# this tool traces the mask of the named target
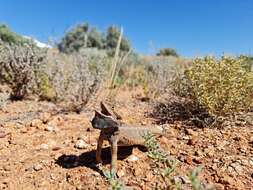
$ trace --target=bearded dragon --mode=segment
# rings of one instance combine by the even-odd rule
[[[104,139],[105,140],[109,141],[111,148],[111,170],[116,171],[117,167],[116,165],[117,157],[118,146],[127,146],[140,145],[145,146],[145,139],[143,138],[145,134],[150,133],[156,135],[163,135],[164,131],[162,127],[140,127],[132,125],[127,124],[120,121],[122,117],[114,111],[108,108],[108,106],[101,102],[101,111],[95,111],[95,115],[91,122],[93,127],[93,128],[101,130],[100,133],[97,144],[96,156],[96,160],[97,164],[102,164],[101,156],[101,152]]]

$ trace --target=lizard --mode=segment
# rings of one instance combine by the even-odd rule
[[[145,134],[150,133],[157,135],[163,135],[164,131],[162,127],[140,127],[124,123],[120,120],[122,117],[114,111],[110,109],[101,101],[101,112],[95,110],[95,115],[91,122],[93,127],[93,128],[101,130],[100,133],[97,144],[96,157],[96,164],[102,164],[101,154],[103,142],[104,140],[108,140],[110,144],[111,148],[111,170],[116,171],[117,167],[116,163],[117,161],[117,156],[118,146],[129,146],[138,145],[145,146],[145,140],[143,137]]]

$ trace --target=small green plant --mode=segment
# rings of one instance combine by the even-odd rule
[[[22,35],[19,35],[12,31],[11,30],[7,25],[1,24],[0,25],[0,41],[1,41],[6,44],[11,44],[22,45],[29,43],[29,41],[21,36]]]
[[[192,187],[194,190],[202,190],[204,189],[201,185],[200,181],[198,177],[200,172],[202,168],[200,167],[198,167],[194,169],[188,174],[188,178],[190,179]]]
[[[178,161],[174,159],[170,159],[168,155],[162,150],[155,139],[154,135],[149,133],[148,133],[144,135],[145,143],[148,149],[148,155],[155,163],[155,164],[159,171],[157,174],[157,183],[155,189],[175,189],[179,190],[182,189],[182,183],[180,182],[176,182],[174,178],[177,172],[176,170],[177,170]],[[191,185],[193,189],[194,190],[202,190],[204,189],[198,177],[201,170],[201,166],[191,171],[188,175],[189,180],[191,181]]]
[[[148,149],[148,157],[149,157],[153,160],[155,164],[158,169],[157,181],[159,181],[156,185],[155,189],[181,189],[181,184],[176,183],[174,179],[173,180],[173,175],[176,171],[176,167],[178,163],[177,160],[171,159],[169,159],[168,155],[162,150],[155,139],[154,135],[150,133],[144,134],[145,144]]]
[[[123,186],[119,180],[117,179],[116,172],[113,170],[109,170],[111,171],[107,171],[103,172],[104,176],[106,177],[108,182],[109,182],[110,188],[109,186],[109,190],[123,190]]]

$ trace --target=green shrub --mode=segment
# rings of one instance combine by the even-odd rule
[[[170,56],[179,57],[179,56],[175,49],[171,48],[164,48],[160,49],[158,53],[155,55],[160,56]]]
[[[186,95],[191,97],[195,102],[197,104],[204,107],[210,115],[215,116],[227,116],[232,115],[239,112],[247,112],[252,105],[253,81],[253,73],[243,67],[245,60],[244,58],[239,58],[227,57],[223,56],[220,60],[213,57],[206,57],[202,59],[199,58],[195,59],[191,67],[185,71],[185,75],[183,78],[184,84],[182,85],[185,92],[189,92]]]
[[[2,24],[2,26],[0,23],[0,41],[1,41],[8,44],[24,44],[25,42],[28,43],[28,40],[27,40],[21,36],[11,31],[8,27],[8,26]]]
[[[58,44],[58,48],[61,52],[69,54],[77,52],[84,48],[94,48],[106,50],[107,54],[111,56],[114,56],[115,51],[120,34],[120,30],[118,27],[114,26],[109,26],[106,32],[102,33],[95,28],[96,27],[92,27],[87,23],[82,23],[72,28],[66,33]],[[122,40],[120,46],[120,51],[123,52],[128,52],[131,48],[130,42],[123,35]]]
[[[37,74],[38,85],[37,94],[39,95],[40,99],[45,100],[51,101],[55,100],[56,96],[56,94],[55,90],[50,82],[48,75],[40,70],[39,70]]]

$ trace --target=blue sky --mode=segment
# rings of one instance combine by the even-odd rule
[[[101,30],[105,30],[110,25],[115,24],[124,28],[124,34],[130,39],[131,43],[136,51],[144,54],[154,53],[158,48],[165,47],[171,47],[176,49],[179,54],[188,57],[210,54],[221,55],[222,53],[235,54],[253,54],[253,0],[123,0],[43,0],[37,1],[33,0],[2,0],[0,6],[0,22],[9,25],[11,29],[18,33],[25,35],[29,35],[45,42],[50,38],[59,39],[67,29],[76,24],[85,21]]]

